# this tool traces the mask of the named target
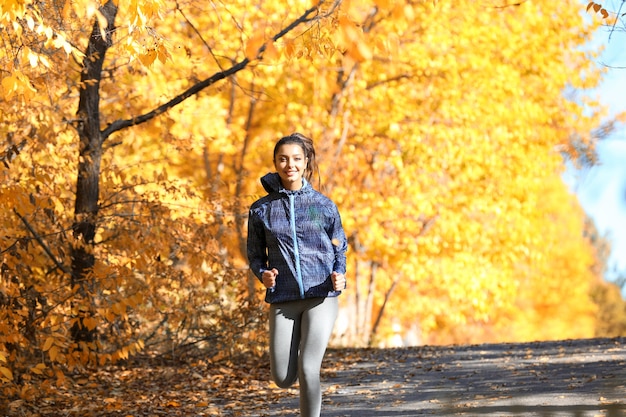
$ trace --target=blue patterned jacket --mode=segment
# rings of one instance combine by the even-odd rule
[[[247,252],[250,268],[260,281],[263,271],[274,268],[278,270],[275,287],[266,291],[265,302],[276,303],[316,297],[336,297],[342,292],[333,290],[333,285],[330,277],[333,271],[345,274],[347,242],[337,207],[331,200],[316,190],[305,180],[300,190],[292,191],[283,188],[278,173],[270,173],[261,178],[261,182],[268,194],[258,200],[250,206],[248,224]]]

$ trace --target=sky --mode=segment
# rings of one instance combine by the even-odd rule
[[[626,126],[622,126],[610,136],[597,144],[599,163],[595,166],[581,170],[569,170],[566,181],[577,196],[585,212],[593,219],[600,234],[604,236],[611,242],[612,250],[606,279],[612,281],[621,270],[621,276],[626,276]],[[604,46],[605,50],[596,62],[598,66],[607,67],[608,71],[602,84],[592,94],[608,107],[611,115],[626,111],[626,31],[616,31],[609,35],[608,29],[603,29],[598,33],[594,43]],[[626,287],[622,292],[626,299]]]

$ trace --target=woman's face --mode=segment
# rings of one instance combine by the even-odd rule
[[[278,148],[274,160],[275,167],[281,179],[282,184],[285,189],[292,190],[297,190],[301,188],[303,184],[303,177],[308,161],[304,154],[302,147],[297,144],[284,144]]]

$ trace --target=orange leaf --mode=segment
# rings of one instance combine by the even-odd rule
[[[48,351],[52,346],[55,340],[54,337],[48,337],[45,342],[43,348],[42,346],[42,351]]]
[[[245,55],[249,60],[253,60],[257,58],[259,53],[260,48],[264,45],[264,35],[258,35],[251,38],[246,46],[245,51]]]
[[[280,53],[273,42],[269,42],[266,44],[266,48],[263,57],[268,59],[269,60],[276,60],[280,57]]]
[[[144,66],[148,66],[152,65],[157,57],[157,53],[155,49],[150,49],[140,56],[139,55],[139,59]]]
[[[49,354],[50,360],[54,361],[56,358],[58,354],[58,347],[56,346],[52,346],[49,351]]]
[[[295,44],[293,40],[286,40],[285,43],[285,53],[288,58],[290,58],[294,55],[295,51]]]

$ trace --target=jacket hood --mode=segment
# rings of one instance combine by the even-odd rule
[[[286,190],[282,185],[279,174],[274,172],[275,173],[269,173],[261,177],[260,181],[264,188],[268,193],[280,192],[284,192],[288,193],[293,191]],[[303,177],[303,187],[299,190],[295,191],[295,193],[302,191],[304,191],[310,187],[309,183]]]

